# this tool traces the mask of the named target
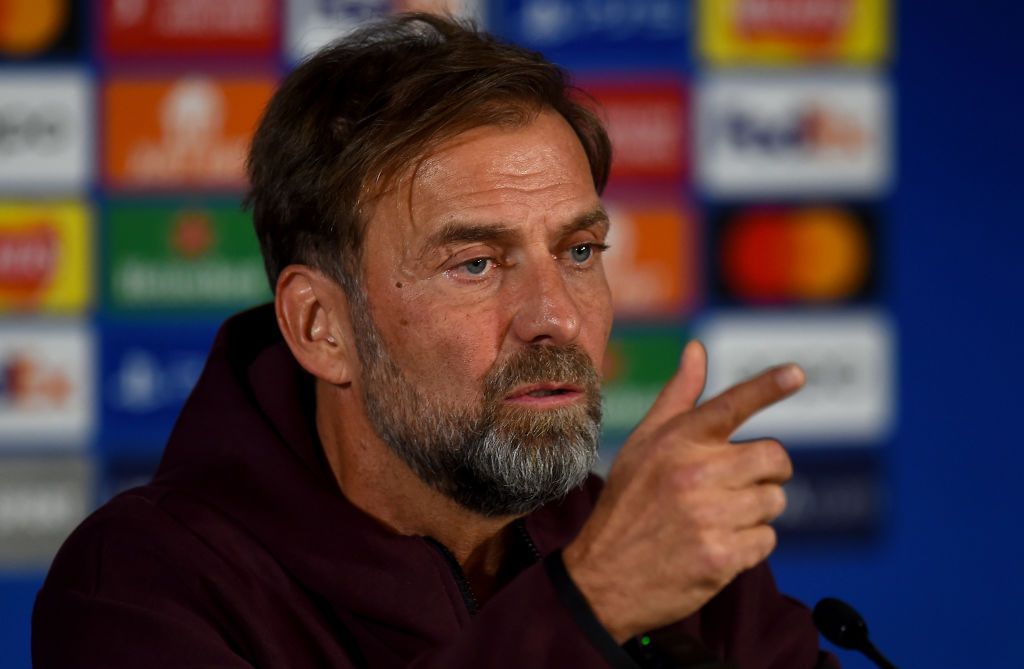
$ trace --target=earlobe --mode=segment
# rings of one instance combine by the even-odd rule
[[[313,268],[303,265],[289,265],[280,272],[275,291],[275,310],[281,332],[292,353],[301,366],[314,376],[333,385],[351,384],[353,355],[348,317],[347,300],[340,286]]]

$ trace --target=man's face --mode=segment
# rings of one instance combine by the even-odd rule
[[[600,259],[608,224],[595,191],[587,159],[570,126],[558,115],[547,111],[527,125],[515,128],[488,126],[467,131],[439,147],[375,203],[364,242],[363,283],[369,306],[353,301],[352,314],[363,367],[359,382],[369,418],[380,436],[426,481],[475,511],[491,515],[520,514],[565,493],[584,478],[595,454],[600,414],[598,374],[611,324],[610,295]]]

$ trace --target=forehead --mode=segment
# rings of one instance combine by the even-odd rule
[[[378,233],[399,232],[419,236],[456,219],[501,219],[505,223],[544,219],[569,219],[599,204],[587,158],[582,146],[569,124],[556,112],[542,111],[526,124],[514,126],[483,126],[466,131],[445,142],[415,164],[392,191],[378,202],[374,225]]]

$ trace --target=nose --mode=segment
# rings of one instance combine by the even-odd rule
[[[514,311],[512,326],[513,335],[521,342],[528,344],[543,344],[566,345],[575,341],[580,331],[580,310],[558,260],[547,255],[546,260],[533,263],[530,271],[524,271],[518,278],[518,286],[511,305]]]

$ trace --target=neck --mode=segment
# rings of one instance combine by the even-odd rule
[[[424,482],[378,436],[369,424],[360,397],[350,387],[338,388],[318,380],[316,392],[316,426],[326,457],[341,491],[352,504],[398,535],[428,536],[444,544],[460,564],[478,599],[483,601],[495,588],[507,547],[506,530],[516,516],[488,517],[466,509]]]

